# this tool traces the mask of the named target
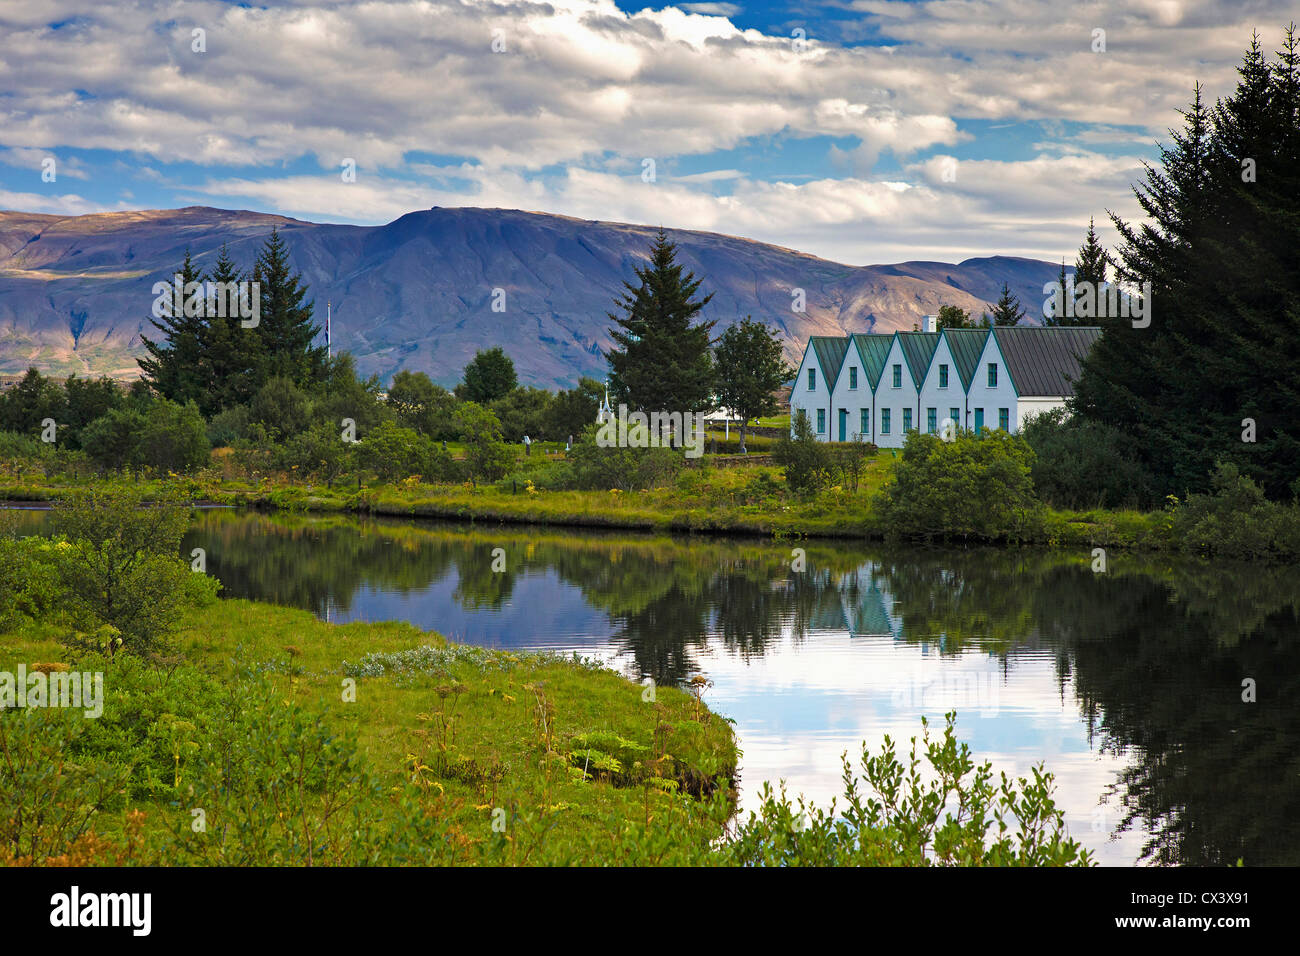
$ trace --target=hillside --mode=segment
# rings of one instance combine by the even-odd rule
[[[501,343],[514,358],[522,382],[547,387],[571,384],[579,374],[602,375],[612,299],[644,260],[656,227],[591,221],[525,211],[466,207],[423,209],[381,226],[319,224],[253,212],[192,207],[66,217],[0,211],[0,374],[10,376],[33,364],[49,374],[135,375],[141,333],[148,334],[153,284],[174,274],[187,246],[205,270],[225,242],[236,260],[249,267],[265,234],[278,225],[316,301],[318,322],[323,326],[326,300],[333,302],[334,348],[352,351],[363,374],[378,373],[386,380],[401,368],[427,371],[436,381],[451,385],[477,349]],[[702,290],[715,294],[705,313],[721,328],[749,314],[779,329],[795,362],[808,335],[910,329],[920,316],[952,303],[977,314],[996,299],[1003,280],[1008,281],[1033,319],[1042,302],[1042,285],[1058,276],[1059,265],[1036,260],[993,256],[951,264],[925,261],[854,268],[784,248],[720,234],[669,229],[683,263],[705,279]],[[806,312],[791,310],[792,288],[806,290]],[[493,288],[505,289],[506,312],[491,311]]]

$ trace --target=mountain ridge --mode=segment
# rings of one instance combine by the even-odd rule
[[[133,376],[149,322],[153,282],[170,280],[188,247],[205,272],[224,243],[240,266],[248,270],[266,234],[278,227],[316,305],[317,322],[323,327],[326,301],[333,305],[334,348],[353,352],[363,374],[378,374],[386,381],[400,368],[426,371],[441,384],[452,384],[477,349],[500,344],[513,356],[522,383],[548,387],[571,385],[580,374],[603,375],[613,300],[644,262],[658,226],[574,218],[542,212],[467,206],[414,210],[378,227],[311,221],[269,213],[194,205],[170,210],[136,210],[69,216],[0,210],[0,374],[10,377],[32,364],[49,374]],[[810,335],[909,329],[922,316],[950,303],[977,314],[991,305],[1006,280],[1033,321],[1037,315],[1043,283],[1057,278],[1059,264],[1007,256],[972,257],[957,263],[923,260],[864,266],[845,265],[786,247],[722,233],[664,228],[679,248],[679,262],[705,280],[700,291],[715,293],[702,317],[716,320],[715,333],[750,314],[767,322],[781,335],[793,365]],[[805,291],[806,311],[792,311],[794,289]],[[504,294],[505,312],[492,312],[496,289]]]

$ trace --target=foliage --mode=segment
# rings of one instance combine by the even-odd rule
[[[486,350],[479,350],[463,371],[463,382],[456,390],[457,398],[485,406],[505,397],[518,386],[514,363],[501,347],[497,346]]]
[[[519,443],[525,435],[534,441],[540,440],[547,431],[550,414],[550,406],[554,399],[550,391],[534,388],[517,388],[489,405],[490,409],[500,420],[503,439],[510,443]]]
[[[781,437],[773,453],[773,460],[783,468],[787,484],[792,491],[798,494],[812,493],[828,485],[831,481],[833,464],[827,445],[818,440],[805,410],[799,408],[792,422],[792,435]]]
[[[453,479],[458,473],[449,454],[445,452],[427,436],[389,422],[382,422],[363,437],[358,446],[357,457],[360,464],[384,480],[396,480],[418,475],[430,481],[444,481]]]
[[[1286,497],[1300,467],[1300,425],[1295,370],[1300,364],[1300,55],[1300,42],[1291,26],[1275,59],[1269,63],[1256,36],[1239,67],[1239,83],[1229,96],[1210,107],[1197,87],[1183,123],[1135,193],[1144,214],[1141,224],[1111,216],[1122,240],[1113,260],[1120,283],[1150,283],[1150,323],[1136,325],[1127,317],[1102,317],[1103,336],[1083,363],[1074,399],[1076,414],[1128,434],[1146,472],[1160,480],[1159,495],[1205,491],[1216,461],[1234,464],[1276,500]],[[1245,438],[1248,418],[1254,425],[1255,441]]]
[[[514,463],[514,452],[502,439],[500,422],[492,411],[468,400],[458,408],[455,414],[455,425],[463,436],[466,446],[465,466],[467,477],[473,481],[494,481],[504,476]]]
[[[765,784],[759,810],[745,822],[724,849],[732,863],[749,866],[1090,866],[1091,855],[1065,833],[1064,814],[1052,800],[1053,776],[1039,765],[1032,768],[1032,778],[1009,779],[1004,772],[996,783],[990,763],[976,764],[967,745],[955,741],[955,713],[949,712],[942,739],[933,740],[925,717],[919,755],[917,738],[913,737],[906,764],[900,760],[891,737],[886,736],[879,756],[864,747],[860,764],[871,793],[863,794],[846,754],[843,772],[845,807],[822,809],[798,799],[797,806]]]
[[[589,425],[594,422],[603,396],[603,386],[599,381],[583,376],[574,388],[560,391],[553,397],[548,410],[548,420],[543,434],[556,441],[567,441],[571,435],[575,438]]]
[[[1192,495],[1174,511],[1174,531],[1183,548],[1193,553],[1243,559],[1266,559],[1295,558],[1300,556],[1300,502],[1280,503],[1268,501],[1260,487],[1233,464],[1219,463],[1212,477],[1210,493]]]
[[[1018,325],[1026,314],[1017,297],[1010,291],[1008,283],[1004,281],[998,301],[992,308],[992,313],[985,316],[985,324],[1000,327]]]
[[[176,491],[165,492],[148,501],[136,486],[79,490],[53,504],[53,528],[67,539],[55,549],[55,565],[65,593],[66,613],[77,632],[91,637],[69,639],[72,645],[102,646],[106,633],[113,644],[135,654],[153,655],[162,650],[167,637],[175,631],[184,608],[211,595],[215,582],[194,573],[178,555],[182,536],[188,524],[189,508]]]
[[[782,343],[767,326],[747,316],[743,321],[726,329],[721,336],[715,349],[716,381],[716,398],[719,405],[735,412],[740,417],[740,450],[746,452],[745,440],[748,426],[753,419],[776,414],[779,409],[774,392],[797,373],[784,359]]]
[[[606,353],[610,368],[610,385],[615,404],[625,403],[634,411],[684,412],[705,410],[712,401],[714,368],[709,349],[713,322],[693,322],[712,297],[712,293],[698,300],[694,298],[702,282],[676,262],[677,247],[661,229],[650,252],[650,264],[635,270],[639,285],[624,281],[625,290],[615,302],[620,313],[608,313],[615,327],[609,332],[617,347]]]
[[[1115,428],[1096,422],[1069,416],[1064,408],[1028,417],[1019,431],[1034,452],[1032,475],[1035,491],[1044,501],[1061,508],[1116,508],[1152,505],[1156,503],[1156,480],[1145,472],[1131,438]]]
[[[628,447],[601,447],[596,439],[597,427],[593,424],[586,427],[578,437],[570,455],[575,488],[591,490],[628,490],[658,487],[669,482],[684,467],[685,459],[683,451],[669,447],[632,448]]]
[[[434,383],[426,373],[403,370],[395,374],[387,394],[387,404],[396,414],[400,424],[414,429],[435,440],[454,440],[460,437],[453,425],[453,418],[457,400],[452,393]]]
[[[970,538],[993,539],[1000,538],[1023,539],[1033,534],[1041,518],[1041,505],[1034,494],[1031,473],[1033,452],[1023,437],[996,430],[977,435],[969,431],[959,431],[951,443],[936,436],[913,431],[908,437],[891,479],[875,502],[884,526],[893,534],[930,539]]]

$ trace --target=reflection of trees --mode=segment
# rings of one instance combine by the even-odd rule
[[[1300,832],[1293,823],[1300,808],[1300,717],[1289,704],[1300,694],[1300,662],[1296,658],[1300,593],[1297,570],[1192,565],[1175,569],[1163,579],[1140,573],[1092,577],[1088,570],[1050,575],[1036,589],[1035,608],[1044,628],[1061,637],[1059,668],[1073,677],[1078,697],[1105,749],[1127,754],[1131,764],[1117,782],[1116,794],[1123,809],[1122,828],[1142,821],[1152,833],[1143,857],[1160,864],[1226,865],[1240,858],[1249,864],[1294,864],[1300,861]],[[1258,681],[1258,703],[1243,703],[1241,681],[1248,676]],[[1251,595],[1243,616],[1232,614],[1236,594]],[[1083,589],[1092,591],[1091,602],[1077,598]]]
[[[876,589],[892,597],[903,641],[930,642],[947,654],[973,651],[997,654],[1012,671],[1019,656],[1051,648],[1063,687],[1069,680],[1100,748],[1124,754],[1130,766],[1114,784],[1126,826],[1141,823],[1154,833],[1146,854],[1151,861],[1200,864],[1300,862],[1300,831],[1291,823],[1300,810],[1300,714],[1280,704],[1300,698],[1300,569],[1227,566],[1114,557],[1110,573],[1095,575],[1079,556],[995,550],[904,550],[809,544],[807,572],[789,572],[790,549],[778,542],[648,537],[511,528],[486,530],[431,524],[209,513],[201,517],[184,548],[207,547],[209,569],[234,593],[322,611],[327,594],[344,606],[360,586],[403,592],[423,589],[455,572],[455,599],[466,608],[501,608],[524,573],[547,573],[580,590],[589,604],[611,615],[613,642],[627,652],[636,671],[661,683],[680,681],[699,670],[698,657],[709,639],[744,657],[761,655],[785,633],[800,639],[821,628],[864,628]],[[1258,680],[1259,703],[1241,703],[1241,680]],[[492,572],[492,549],[506,550],[506,571]]]

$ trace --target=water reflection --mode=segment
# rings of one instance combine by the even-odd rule
[[[1300,717],[1292,704],[1300,693],[1300,569],[1179,563],[1112,555],[1109,574],[1092,574],[1087,556],[990,550],[906,550],[800,542],[807,552],[807,571],[790,571],[791,548],[779,542],[654,537],[209,512],[200,516],[183,547],[205,547],[209,568],[231,593],[306,608],[334,620],[403,618],[463,641],[524,649],[574,650],[606,659],[635,677],[678,682],[703,669],[716,682],[709,703],[736,721],[744,752],[742,800],[750,800],[761,781],[786,778],[791,789],[825,801],[839,791],[839,753],[915,734],[921,713],[936,718],[955,705],[962,737],[999,769],[1022,774],[1042,759],[1056,772],[1072,832],[1109,863],[1300,864]],[[1257,681],[1258,702],[1243,703],[1242,681]]]

